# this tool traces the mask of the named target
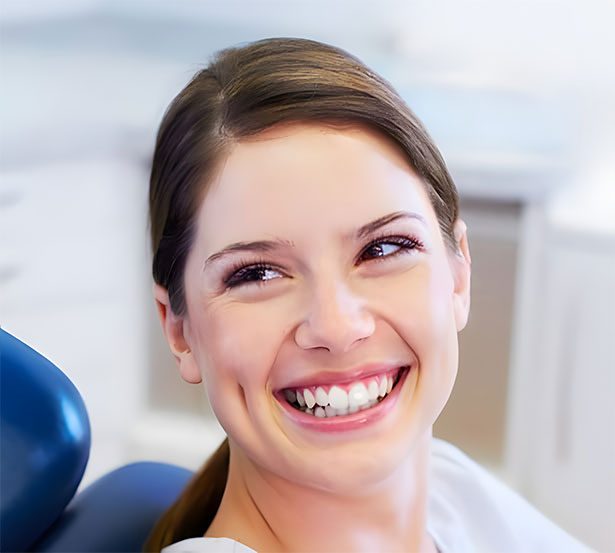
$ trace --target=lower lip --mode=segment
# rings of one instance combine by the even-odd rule
[[[399,397],[400,391],[407,377],[410,372],[411,368],[405,367],[401,369],[403,373],[391,393],[373,407],[348,415],[332,417],[318,417],[304,413],[293,407],[287,402],[283,400],[279,400],[285,411],[294,422],[306,428],[321,432],[340,432],[363,428],[385,417],[389,412],[393,410]]]

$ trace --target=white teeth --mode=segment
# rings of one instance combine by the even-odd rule
[[[368,389],[368,396],[370,401],[372,400],[376,400],[378,397],[379,389],[378,384],[376,380],[372,380],[369,382]]]
[[[323,418],[326,416],[326,413],[324,408],[320,406],[315,409],[314,414],[316,417]]]
[[[334,408],[339,410],[347,409],[349,404],[348,394],[342,389],[334,385],[329,391],[329,404]]]
[[[331,406],[330,405],[326,405],[328,406],[325,406],[325,412],[327,417],[332,417],[337,416],[337,410]]]
[[[306,405],[304,397],[302,392],[301,391],[297,391],[296,397],[297,399],[298,404],[299,402],[300,407],[304,407]]]
[[[315,392],[315,400],[318,405],[324,407],[329,404],[329,397],[327,393],[322,387],[318,387]]]
[[[382,376],[380,380],[379,388],[379,392],[378,396],[383,398],[386,394],[387,385],[387,381],[386,377]]]
[[[348,393],[349,407],[360,407],[363,405],[368,403],[369,399],[367,389],[363,383],[359,382],[351,387]]]
[[[311,391],[308,389],[304,389],[303,393],[305,398],[305,402],[306,402],[308,408],[312,409],[314,406],[316,402],[315,398]]]
[[[393,375],[386,375],[370,379],[367,385],[362,382],[357,382],[351,386],[348,392],[336,385],[332,386],[327,393],[321,385],[313,391],[307,388],[293,390],[289,389],[284,390],[284,395],[287,401],[306,413],[321,418],[326,417],[343,416],[373,407],[392,391],[395,380]]]

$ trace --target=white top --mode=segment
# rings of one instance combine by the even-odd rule
[[[431,480],[429,493],[427,530],[434,540],[440,553],[533,553],[589,553],[589,549],[563,531],[520,496],[507,487],[450,443],[434,438],[432,446]],[[253,549],[229,538],[211,538],[197,537],[180,541],[162,549],[162,553],[256,553]]]

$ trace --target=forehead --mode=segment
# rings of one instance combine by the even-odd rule
[[[405,209],[421,213],[428,220],[434,217],[423,184],[411,168],[401,148],[391,140],[368,128],[356,127],[341,130],[313,124],[294,124],[268,130],[234,146],[206,193],[199,215],[199,230],[211,248],[221,247],[230,242],[251,239],[268,238],[267,234],[282,235],[296,233],[298,240],[303,235],[315,236],[320,229],[347,232],[359,225],[392,212]]]

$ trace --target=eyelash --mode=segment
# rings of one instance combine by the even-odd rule
[[[256,259],[258,260],[246,261],[240,260],[230,269],[223,281],[227,289],[244,285],[255,284],[261,286],[266,284],[269,280],[249,280],[243,277],[257,271],[265,271],[270,270],[277,271],[280,270],[270,265],[263,259]],[[359,261],[365,252],[375,246],[385,244],[391,244],[400,247],[394,253],[382,256],[372,257],[369,261],[385,262],[401,254],[409,253],[415,250],[423,250],[424,244],[416,238],[412,237],[396,235],[392,236],[388,235],[384,235],[374,239],[363,249],[359,259]]]

